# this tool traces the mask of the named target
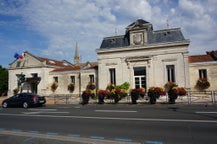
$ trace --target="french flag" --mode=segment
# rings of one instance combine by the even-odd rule
[[[23,52],[19,57],[19,59],[24,59],[25,55]]]
[[[23,53],[20,55],[17,53],[15,53],[14,56],[14,58],[18,59],[22,59],[21,60],[25,58],[25,53]]]

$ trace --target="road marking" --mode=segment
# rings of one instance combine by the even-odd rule
[[[135,142],[129,141],[131,142],[125,141],[117,141],[113,140],[97,139],[86,138],[78,137],[63,136],[59,135],[49,135],[49,138],[47,134],[34,133],[24,132],[17,132],[15,133],[11,131],[3,130],[1,131],[0,132],[1,135],[5,135],[20,136],[29,138],[31,137],[45,139],[57,140],[62,141],[74,142],[83,143],[103,144],[101,143],[106,144],[115,144],[113,143],[120,144],[142,144],[139,142]]]
[[[115,138],[115,140],[125,142],[132,142],[132,140],[131,139],[121,138]]]
[[[28,131],[31,133],[39,133],[39,131]]]
[[[0,128],[0,132],[2,130],[6,130],[4,128]]]
[[[163,144],[163,142],[157,141],[146,141],[147,144]]]
[[[36,137],[27,137],[24,141],[24,142],[29,141],[34,139]]]
[[[90,136],[91,139],[104,139],[104,137],[100,136]]]
[[[207,114],[205,113],[209,114],[213,114],[217,113],[217,112],[213,111],[214,112],[210,111],[205,112],[207,111],[198,111],[194,113],[198,113],[201,114],[199,113],[203,114]]]
[[[106,112],[119,113],[134,113],[138,111],[132,111],[118,110],[95,110],[95,112]]]
[[[21,132],[21,130],[17,129],[13,129],[12,132]]]
[[[194,123],[217,123],[217,120],[201,120],[185,119],[161,119],[145,118],[128,118],[124,117],[120,118],[114,117],[96,117],[84,116],[80,116],[64,115],[34,115],[18,114],[12,114],[0,113],[1,116],[11,116],[28,117],[39,117],[56,118],[68,118],[85,119],[90,119],[107,120],[114,120],[131,121],[143,121],[160,122],[183,122],[187,123],[185,122]]]
[[[69,134],[66,136],[76,137],[80,137],[80,135],[78,134]]]
[[[47,132],[48,135],[58,135],[58,133],[52,132]]]
[[[34,114],[40,114],[44,113],[53,114],[63,114],[67,113],[68,114],[70,112],[53,112],[43,111],[39,111],[37,112],[21,112],[24,114],[28,114],[26,115],[31,114],[29,115]]]
[[[57,111],[57,109],[27,109],[30,111]]]

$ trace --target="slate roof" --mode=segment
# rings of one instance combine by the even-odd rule
[[[130,46],[130,41],[129,30],[130,32],[133,27],[133,26],[138,27],[143,27],[147,29],[147,44],[156,44],[172,42],[184,41],[186,40],[183,35],[180,28],[165,29],[163,30],[153,31],[153,29],[152,24],[148,22],[141,19],[140,19],[135,22],[127,26],[125,35],[123,35],[107,37],[104,38],[100,47],[100,49],[105,49],[121,47],[126,47]]]

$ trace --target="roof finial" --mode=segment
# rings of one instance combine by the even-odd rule
[[[115,37],[117,34],[117,28],[115,26]]]
[[[166,23],[167,28],[169,28],[169,20],[167,18]]]

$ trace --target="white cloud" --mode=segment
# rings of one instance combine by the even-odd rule
[[[200,53],[204,53],[208,49],[214,49],[217,44],[214,40],[217,36],[216,26],[217,28],[216,17],[217,9],[216,2],[211,0],[206,1],[184,0],[175,1],[145,0],[76,0],[27,0],[29,1],[21,0],[12,0],[10,6],[5,8],[0,7],[0,14],[17,15],[22,17],[29,29],[45,37],[48,41],[48,47],[41,51],[41,53],[49,57],[55,57],[72,61],[75,48],[75,43],[78,42],[79,50],[83,58],[83,61],[91,60],[96,60],[96,56],[95,49],[99,48],[102,41],[103,37],[110,36],[115,34],[115,28],[118,28],[118,34],[124,34],[125,29],[124,28],[139,18],[146,20],[152,23],[155,29],[161,29],[166,28],[167,18],[169,21],[170,27],[181,27],[185,37],[191,40],[190,52],[194,53],[198,53],[197,48],[200,49]],[[3,24],[0,20],[0,25]],[[16,6],[13,5],[15,1]],[[209,43],[207,46],[207,40]]]

